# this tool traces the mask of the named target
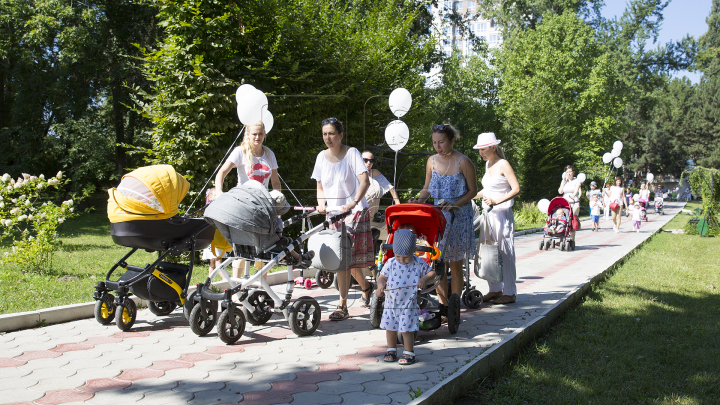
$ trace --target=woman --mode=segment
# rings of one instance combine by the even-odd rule
[[[633,194],[628,185],[625,189],[624,197],[625,197],[626,217],[630,217],[630,207],[632,206],[631,202]]]
[[[621,177],[616,177],[614,181],[614,185],[610,187],[609,191],[608,200],[608,208],[612,214],[613,227],[615,233],[619,232],[622,216],[621,217],[622,210],[624,203],[624,199],[622,181]]]
[[[611,184],[608,182],[606,182],[602,192],[604,208],[604,216],[606,220],[610,218],[609,200]]]
[[[649,201],[650,194],[650,190],[645,182],[641,182],[641,184],[639,194],[639,202],[643,202],[647,205]]]
[[[566,165],[562,181],[558,191],[569,203],[575,217],[578,217],[580,205],[579,198],[581,191],[581,182],[574,177],[574,169],[572,165]],[[572,240],[574,241],[576,231],[571,227],[570,235]]]
[[[347,301],[352,275],[358,282],[363,290],[362,300],[365,306],[369,306],[373,285],[364,278],[363,269],[374,265],[374,254],[368,205],[365,195],[370,185],[368,171],[363,163],[361,153],[356,149],[342,144],[344,132],[342,123],[335,118],[329,118],[321,122],[323,139],[327,149],[318,153],[311,178],[317,181],[317,209],[320,214],[327,214],[326,204],[332,207],[341,206],[340,212],[353,211],[346,221],[347,228],[353,240],[352,264],[348,269],[337,273],[337,279],[340,301],[335,311],[330,316],[330,320],[339,321],[349,318]]]
[[[437,154],[429,157],[426,163],[426,180],[418,198],[409,201],[424,203],[431,195],[434,200],[434,204],[442,209],[448,222],[443,239],[439,242],[439,247],[443,253],[444,260],[449,263],[452,279],[451,291],[459,296],[462,290],[464,277],[462,269],[464,258],[474,256],[476,250],[473,226],[473,214],[471,200],[477,195],[476,172],[474,166],[468,157],[453,149],[454,143],[459,137],[458,131],[450,125],[434,125],[432,129],[432,142]],[[448,305],[448,279],[444,277],[438,287],[438,296],[441,304]],[[454,221],[450,222],[451,216],[450,211],[454,211]]]
[[[516,302],[516,273],[514,243],[514,217],[512,209],[514,198],[520,191],[520,186],[512,167],[505,158],[502,150],[497,145],[501,142],[495,138],[495,133],[484,133],[478,136],[477,143],[474,147],[486,163],[486,171],[481,182],[483,189],[477,194],[476,198],[481,199],[484,211],[490,221],[494,234],[499,246],[503,264],[503,283],[488,282],[489,292],[483,297],[483,301],[491,301],[495,304],[507,304]],[[489,207],[493,207],[492,211],[487,211]]]
[[[389,191],[393,198],[395,204],[401,204],[397,193],[393,186],[389,182],[379,171],[373,168],[375,161],[373,153],[369,151],[364,151],[362,154],[363,161],[370,175],[370,185],[366,194],[366,198],[369,206],[371,220],[379,210],[380,198]]]
[[[243,140],[239,146],[235,148],[218,172],[215,179],[215,199],[223,193],[223,184],[226,177],[233,168],[237,169],[238,186],[242,185],[251,180],[255,180],[263,184],[267,189],[270,182],[274,190],[281,191],[281,185],[278,174],[278,165],[274,153],[262,143],[266,138],[265,126],[261,120],[253,124],[247,126]],[[233,277],[239,278],[243,269],[243,263],[237,262],[237,266],[233,265]],[[256,267],[261,266],[260,262],[256,262]]]

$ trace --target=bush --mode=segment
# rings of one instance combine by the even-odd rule
[[[546,215],[539,210],[535,202],[522,202],[518,204],[516,203],[513,207],[516,225],[531,225],[533,224],[544,223],[546,219]]]
[[[11,263],[16,263],[27,266],[29,271],[41,274],[50,271],[52,266],[52,254],[58,250],[60,243],[57,233],[58,227],[68,218],[76,216],[73,199],[64,201],[58,206],[50,198],[51,194],[70,180],[63,179],[62,172],[58,172],[56,176],[47,180],[42,174],[37,177],[24,173],[16,181],[8,174],[3,175],[0,184],[0,240],[12,239],[12,250],[0,257],[0,264]]]

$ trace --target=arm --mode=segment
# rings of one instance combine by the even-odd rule
[[[384,276],[380,274],[377,278],[377,283],[376,296],[378,297],[382,297],[383,293],[384,290],[386,286],[387,278]]]
[[[270,181],[271,179],[272,188],[275,190],[281,191],[282,189],[277,169],[272,169],[271,176]]]
[[[567,183],[566,176],[567,175],[563,174],[563,179],[560,186],[558,190],[558,192],[561,196],[563,194],[563,190],[566,183]]]
[[[391,190],[390,188],[390,192],[393,198],[395,204],[399,204],[401,203],[398,195],[394,187]]]
[[[426,163],[426,177],[424,186],[420,193],[419,197],[417,199],[413,198],[410,199],[409,202],[425,203],[430,196],[429,190],[429,186],[432,176],[432,165],[431,161],[432,157],[429,157]]]
[[[325,206],[326,202],[324,190],[321,181],[317,181],[317,189],[316,187],[318,205],[316,209],[317,209],[318,213],[323,214],[327,213],[326,212]]]
[[[580,192],[581,192],[581,188],[582,184],[578,181],[578,185],[574,191],[573,197],[574,196],[579,196]],[[580,200],[580,198],[578,197],[578,203]]]
[[[226,161],[216,175],[215,182],[216,195],[218,196],[224,192],[222,190],[223,186],[224,180],[227,175],[232,169],[236,167],[234,163],[230,161]]]
[[[511,190],[500,198],[498,199],[485,198],[484,201],[487,205],[491,206],[499,204],[509,200],[513,198],[519,194],[521,190],[516,176],[510,164],[505,160],[501,162],[501,173],[505,176],[509,183]]]
[[[435,272],[431,270],[429,273],[419,279],[417,286],[418,288],[423,289],[432,278],[435,277]]]

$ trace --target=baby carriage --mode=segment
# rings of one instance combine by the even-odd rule
[[[655,214],[659,214],[664,215],[664,200],[662,196],[656,195],[654,203],[655,210]]]
[[[307,268],[311,264],[306,261],[294,259],[291,252],[302,253],[304,242],[316,234],[322,238],[338,241],[338,247],[320,243],[312,263],[316,267],[336,272],[347,267],[350,259],[351,241],[343,224],[337,238],[338,231],[328,230],[331,223],[339,222],[348,215],[349,211],[332,217],[293,240],[287,237],[278,237],[277,213],[268,191],[264,188],[236,187],[212,201],[205,211],[205,219],[216,227],[233,248],[234,257],[228,258],[210,274],[205,283],[200,283],[186,302],[185,309],[192,331],[200,336],[207,335],[217,323],[218,334],[223,343],[232,344],[242,337],[246,322],[256,325],[263,325],[276,313],[284,316],[293,332],[300,337],[314,333],[320,323],[321,311],[319,304],[314,298],[303,296],[291,303],[292,293],[295,286],[293,270],[297,268]],[[276,265],[286,265],[288,278],[283,299],[277,295],[263,277]],[[231,278],[225,268],[237,259],[245,259],[245,275],[242,279]],[[211,290],[212,279],[220,273],[232,286],[219,294]],[[313,211],[297,215],[282,224],[288,226],[317,213]],[[251,260],[267,263],[253,275],[248,275]],[[222,312],[216,319],[219,301]],[[232,300],[234,295],[241,305]]]
[[[390,206],[385,210],[386,227],[390,232],[388,243],[382,246],[387,251],[383,258],[383,263],[393,257],[392,242],[394,233],[403,225],[409,224],[413,226],[418,237],[424,236],[431,247],[423,246],[416,246],[416,252],[430,253],[430,266],[437,276],[426,287],[418,292],[417,299],[420,309],[428,309],[426,319],[420,324],[420,328],[424,330],[438,329],[441,325],[440,316],[448,316],[448,329],[451,334],[456,334],[460,323],[461,292],[467,307],[478,308],[482,300],[482,294],[470,285],[469,272],[469,258],[464,265],[465,290],[456,292],[450,291],[450,283],[448,283],[448,290],[450,295],[447,306],[440,304],[429,294],[434,291],[444,277],[448,276],[449,268],[443,260],[443,255],[438,248],[438,243],[443,237],[446,226],[446,219],[441,209],[434,205],[419,203],[407,203]],[[373,294],[371,300],[370,319],[373,327],[378,328],[382,318],[384,299]],[[451,212],[451,222],[455,215]]]
[[[573,220],[573,213],[569,202],[563,197],[556,197],[551,200],[548,209],[548,215],[544,229],[544,234],[540,244],[540,250],[548,250],[552,247],[560,246],[561,251],[570,251],[575,249],[575,241],[569,238]]]
[[[117,188],[110,189],[107,212],[111,224],[110,233],[115,244],[131,248],[130,252],[117,261],[108,272],[105,281],[98,282],[93,297],[96,301],[94,312],[96,320],[103,325],[109,324],[114,318],[118,327],[124,331],[129,330],[136,320],[137,308],[130,294],[147,301],[150,311],[157,315],[169,315],[176,307],[184,304],[193,269],[193,260],[187,265],[165,261],[168,255],[178,256],[189,251],[193,257],[195,251],[203,249],[210,245],[216,230],[203,219],[178,216],[178,205],[188,191],[189,185],[186,179],[180,175],[169,165],[157,165],[139,168],[125,175]],[[127,264],[128,259],[139,249],[157,253],[157,260],[143,267]],[[120,266],[126,272],[113,282],[111,276]]]
[[[644,199],[639,199],[638,201],[640,208],[641,216],[642,220],[647,221],[648,221],[647,212],[647,208],[648,200]]]

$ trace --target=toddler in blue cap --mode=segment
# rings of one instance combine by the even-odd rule
[[[384,308],[380,327],[386,330],[386,337],[388,349],[383,361],[392,362],[397,361],[397,332],[402,333],[404,348],[404,352],[398,363],[402,365],[410,365],[418,362],[413,351],[414,341],[413,332],[418,331],[419,327],[417,296],[417,290],[424,287],[435,274],[425,261],[414,255],[416,248],[416,235],[408,229],[400,229],[394,232],[392,248],[394,257],[387,261],[378,277],[378,286],[376,293],[379,298],[385,293]]]

